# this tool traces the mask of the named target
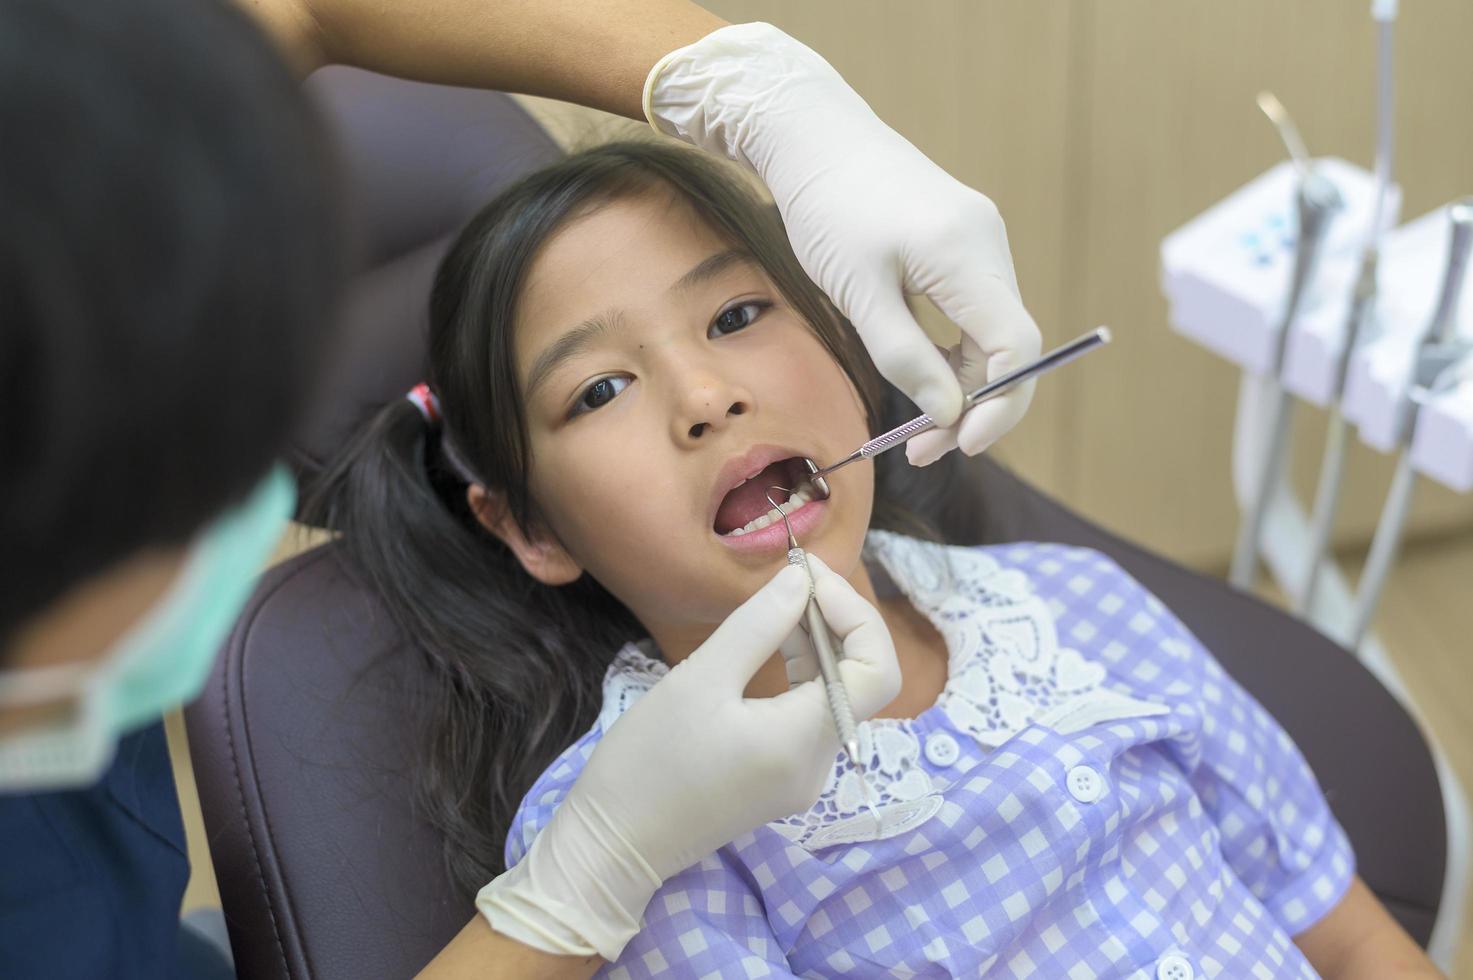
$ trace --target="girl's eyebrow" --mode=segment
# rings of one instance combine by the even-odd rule
[[[529,372],[527,386],[528,399],[560,364],[582,352],[590,346],[596,338],[621,326],[623,322],[622,310],[612,309],[594,315],[560,337],[538,355]]]
[[[538,355],[529,371],[526,389],[528,399],[559,365],[587,349],[596,338],[621,326],[623,321],[623,311],[613,309],[596,314],[561,336]],[[741,249],[733,248],[714,254],[699,262],[668,288],[667,292],[687,291],[717,277],[733,265],[752,261],[751,253]]]

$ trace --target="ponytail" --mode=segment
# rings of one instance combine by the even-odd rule
[[[416,712],[421,743],[415,781],[417,806],[444,837],[447,866],[454,882],[470,895],[504,869],[503,842],[522,797],[559,753],[591,726],[601,706],[601,679],[616,650],[643,632],[626,609],[588,576],[560,589],[544,586],[527,576],[510,551],[476,521],[466,500],[467,484],[441,450],[442,431],[430,425],[411,402],[399,398],[378,413],[328,469],[305,502],[306,520],[338,530],[350,572],[381,599],[404,638],[429,665],[430,682]]]

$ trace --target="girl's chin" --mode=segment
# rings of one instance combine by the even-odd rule
[[[779,519],[770,523],[765,527],[739,534],[715,535],[721,544],[742,555],[781,554],[788,550],[788,534],[783,521]],[[788,514],[788,521],[798,542],[801,547],[809,536],[818,531],[828,516],[831,502],[827,500],[813,500]]]

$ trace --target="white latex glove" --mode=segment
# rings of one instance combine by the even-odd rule
[[[816,800],[836,760],[838,740],[823,689],[817,682],[800,683],[773,699],[747,699],[743,692],[751,678],[801,621],[808,587],[802,569],[788,565],[726,620],[703,645],[675,667],[617,720],[597,745],[580,776],[521,861],[481,890],[476,905],[495,930],[545,952],[615,958],[639,929],[646,905],[665,879],[690,866],[728,842],[768,822],[806,809]],[[900,675],[891,637],[878,611],[818,560],[812,559],[817,598],[824,616],[843,645],[842,671],[856,718],[870,717],[899,693]]]
[[[991,200],[955,180],[880,120],[822,57],[771,25],[756,23],[726,27],[666,56],[652,68],[644,90],[645,114],[655,129],[750,166],[771,190],[803,268],[856,328],[880,372],[944,427],[911,440],[907,448],[911,463],[929,463],[957,444],[968,454],[981,453],[1021,419],[1032,397],[1032,381],[974,408],[956,426],[964,393],[1039,356],[1042,336],[1020,299],[1003,221]],[[927,295],[962,331],[961,345],[944,358],[908,312],[905,293]]]

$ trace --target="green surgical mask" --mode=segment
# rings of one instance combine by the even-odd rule
[[[201,533],[168,593],[100,661],[0,672],[0,708],[62,702],[74,705],[65,719],[0,735],[0,792],[57,790],[91,785],[107,770],[122,735],[193,699],[202,688],[221,644],[250,595],[257,576],[278,542],[295,507],[295,485],[288,471],[277,466],[243,504],[224,514]]]

